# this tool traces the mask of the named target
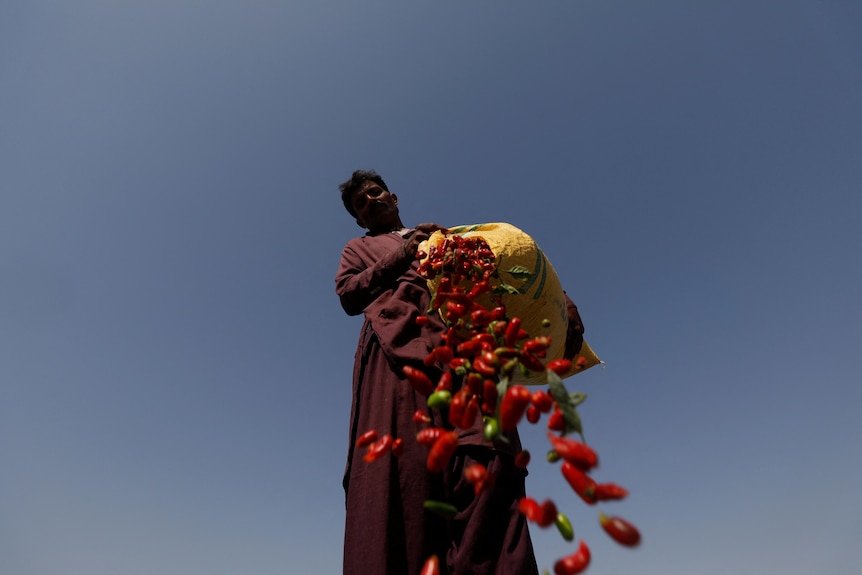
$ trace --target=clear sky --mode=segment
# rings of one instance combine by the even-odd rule
[[[341,206],[336,186],[356,168],[376,168],[399,197],[405,224],[508,221],[534,235],[580,308],[590,343],[606,364],[567,382],[590,396],[582,409],[587,437],[603,456],[597,478],[629,487],[629,500],[604,508],[633,520],[645,535],[639,550],[618,548],[597,528],[596,513],[574,497],[556,468],[538,460],[531,466],[528,493],[555,499],[593,550],[591,573],[791,575],[858,572],[862,516],[862,432],[859,363],[862,333],[862,4],[855,0],[689,0],[403,1],[5,0],[0,9],[0,573],[11,575],[262,575],[340,572],[344,503],[340,482],[346,455],[351,368],[361,320],[343,314],[332,281],[343,244],[361,231]],[[573,549],[554,532],[534,529],[540,568]],[[523,441],[541,453],[546,443],[533,428]]]

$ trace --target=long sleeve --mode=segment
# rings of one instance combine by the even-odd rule
[[[335,280],[336,284],[336,292],[346,313],[352,316],[358,315],[384,291],[394,286],[399,278],[410,266],[412,260],[402,249],[402,242],[393,242],[393,248],[369,266],[357,251],[355,241],[347,244],[343,250],[339,267]]]

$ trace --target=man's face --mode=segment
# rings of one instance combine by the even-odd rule
[[[390,193],[374,182],[368,180],[360,190],[356,191],[351,199],[352,205],[357,215],[357,222],[363,227],[371,231],[387,231],[398,225],[399,219],[396,196]]]

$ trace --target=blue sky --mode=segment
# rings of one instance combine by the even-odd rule
[[[579,504],[554,467],[536,461],[528,479],[528,493],[555,499],[593,550],[591,573],[665,575],[849,573],[858,570],[862,516],[858,357],[862,336],[862,237],[862,5],[846,0],[452,2],[6,1],[0,8],[0,457],[0,571],[14,575],[205,575],[339,572],[344,508],[340,481],[345,459],[352,361],[361,320],[343,315],[332,282],[343,243],[361,231],[341,207],[336,186],[356,168],[376,168],[398,195],[405,224],[510,221],[536,238],[582,311],[588,341],[607,364],[568,381],[590,397],[582,409],[587,437],[603,456],[597,478],[628,486],[630,499],[605,509],[629,518],[643,530],[644,544],[634,551],[617,547],[598,530],[595,510]],[[532,531],[543,568],[573,548],[550,531]],[[546,444],[537,429],[525,429],[523,441],[541,452]]]

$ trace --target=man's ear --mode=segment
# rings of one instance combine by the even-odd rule
[[[395,204],[397,205],[398,202],[397,195],[393,194],[389,194],[391,195],[393,199]]]

